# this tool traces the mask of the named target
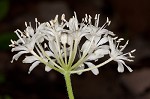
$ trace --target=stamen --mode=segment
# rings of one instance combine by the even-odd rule
[[[10,40],[12,44],[15,44],[13,40],[12,39]]]
[[[56,15],[54,21],[55,24],[58,20],[58,15]]]
[[[96,14],[94,19],[97,20],[97,14]]]
[[[119,38],[121,39],[117,39],[120,41],[124,40],[124,38]]]
[[[123,48],[123,46],[120,47],[119,45],[122,40],[123,40],[125,39],[121,38],[116,41],[118,44],[117,45],[117,49],[118,47]]]
[[[29,26],[31,27],[31,22],[29,22]]]
[[[12,39],[10,40],[12,44],[9,45],[9,47],[15,47],[15,43]]]
[[[54,24],[51,19],[50,23],[53,28]]]
[[[110,25],[111,21],[110,22],[107,16],[107,19],[103,26],[100,28],[100,30],[105,28],[105,27]]]
[[[115,42],[119,43],[122,41],[118,40]]]
[[[117,44],[116,48],[118,49],[119,45],[121,41],[119,41],[117,42],[116,40]]]
[[[22,30],[21,32],[18,28],[16,31],[20,32],[22,38],[24,36]]]
[[[99,20],[100,14],[98,14],[96,22],[96,26],[97,28],[99,24]]]
[[[25,22],[25,26],[28,27],[27,24],[27,22]]]
[[[36,30],[38,26],[38,21],[36,17],[35,19],[36,25]]]
[[[24,30],[24,34],[26,37],[30,37],[28,32],[25,32]]]
[[[135,49],[130,52],[133,53],[137,50]]]
[[[110,25],[111,21],[110,22],[108,16],[107,19],[108,27]]]
[[[61,19],[62,21],[67,22],[65,19],[65,14],[62,14]]]
[[[85,15],[85,21],[87,24],[87,22],[88,17],[86,13]]]
[[[19,38],[22,42],[24,44],[26,43],[24,41],[18,33],[17,31],[18,30],[14,31]]]
[[[74,10],[74,15],[77,20],[77,16],[75,11]]]
[[[129,57],[132,58],[133,58],[135,57],[130,54],[132,53],[129,53]]]
[[[9,47],[15,47],[15,45],[11,44],[10,43]]]
[[[85,21],[83,17],[82,19],[82,23],[86,22]]]
[[[44,44],[44,48],[48,48],[47,44],[45,42]]]
[[[35,20],[36,24],[38,21],[36,17]]]
[[[95,26],[97,26],[97,15],[96,13],[94,20],[95,18]]]
[[[129,40],[128,39],[124,46],[119,50],[121,51],[125,50],[124,49],[128,44]]]
[[[65,18],[65,14],[62,14],[61,18],[62,22]]]
[[[115,37],[113,39],[115,40],[119,37]]]
[[[38,22],[38,25],[40,25],[40,22]]]
[[[89,14],[89,19],[88,20],[89,24],[91,24],[91,20],[92,18]]]

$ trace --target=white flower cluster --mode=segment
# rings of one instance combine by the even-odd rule
[[[134,61],[130,58],[134,58],[131,54],[136,50],[133,50],[130,52],[124,54],[123,51],[127,44],[128,44],[128,40],[125,45],[119,45],[123,38],[117,38],[114,33],[106,29],[105,28],[105,27],[110,25],[110,22],[108,18],[106,22],[103,26],[99,26],[99,20],[100,14],[96,14],[94,19],[95,21],[94,26],[92,23],[92,18],[91,16],[86,14],[81,23],[79,23],[75,12],[74,15],[68,22],[65,18],[65,16],[66,15],[62,14],[60,24],[58,21],[58,15],[52,20],[48,22],[41,23],[36,20],[38,19],[35,19],[36,24],[36,28],[33,28],[29,22],[29,25],[25,22],[26,29],[24,31],[20,31],[18,28],[15,32],[19,39],[16,41],[11,40],[12,44],[8,46],[12,47],[12,52],[17,51],[18,53],[13,56],[12,61],[13,63],[13,60],[18,60],[19,57],[24,54],[29,53],[30,53],[30,56],[26,56],[24,60],[23,59],[23,63],[32,63],[32,64],[29,69],[29,74],[38,64],[42,63],[45,64],[45,71],[49,71],[53,69],[63,74],[66,71],[70,71],[71,74],[78,73],[76,74],[80,74],[83,72],[91,70],[95,75],[99,74],[98,68],[104,65],[113,60],[117,62],[118,64],[118,71],[123,73],[124,69],[124,65],[132,73],[132,69],[128,66],[126,65],[124,61]],[[105,55],[109,55],[110,57],[109,59],[98,65],[94,65],[93,62],[105,56]]]

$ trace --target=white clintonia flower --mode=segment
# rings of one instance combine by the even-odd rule
[[[26,28],[23,32],[18,29],[15,32],[19,39],[16,41],[11,40],[12,44],[9,46],[12,47],[12,52],[17,51],[18,53],[13,56],[12,63],[14,59],[15,60],[19,60],[18,59],[21,55],[26,53],[30,53],[32,55],[26,57],[23,61],[23,63],[30,63],[32,64],[29,69],[29,73],[38,65],[42,62],[45,66],[45,71],[49,71],[52,69],[57,71],[63,74],[65,74],[66,71],[72,73],[70,74],[78,73],[76,74],[80,74],[83,72],[91,70],[95,75],[99,74],[98,68],[104,65],[113,60],[117,62],[118,64],[118,71],[123,73],[124,69],[123,65],[127,67],[131,73],[132,69],[124,63],[124,60],[129,61],[133,61],[125,55],[129,55],[130,58],[134,58],[131,55],[135,50],[125,54],[123,54],[123,50],[126,46],[128,42],[123,46],[119,46],[119,42],[123,39],[119,39],[117,42],[113,37],[115,34],[109,30],[105,29],[105,27],[110,25],[110,22],[107,17],[107,19],[105,24],[101,26],[99,26],[99,19],[100,15],[96,14],[94,19],[95,21],[94,25],[92,25],[92,18],[91,16],[86,14],[81,23],[79,22],[78,21],[76,13],[74,13],[74,15],[68,22],[65,18],[65,17],[64,13],[61,17],[61,22],[58,22],[58,15],[52,20],[48,22],[41,23],[36,20],[38,19],[35,19],[36,25],[35,30],[31,25],[31,23],[29,23],[29,27],[25,21],[25,24]],[[100,64],[96,65],[94,65],[93,61],[98,61],[99,59],[104,57],[106,55],[110,55],[110,59],[107,60]]]
[[[119,46],[119,44],[121,41],[122,40],[124,39],[122,38],[121,38],[116,41],[115,39],[117,38],[114,39],[110,37],[108,37],[109,41],[110,49],[110,57],[112,57],[114,61],[116,61],[118,64],[118,72],[123,72],[124,70],[124,66],[128,68],[127,69],[131,72],[133,71],[130,67],[125,64],[124,60],[132,62],[130,61],[134,61],[132,59],[128,59],[131,58],[135,57],[130,54],[136,51],[135,50],[135,49],[130,52],[123,54],[123,52],[122,52],[127,45],[128,44],[128,40],[124,46]],[[119,47],[121,48],[119,50],[118,46]],[[127,55],[130,57],[128,58]]]

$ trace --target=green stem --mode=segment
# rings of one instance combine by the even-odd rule
[[[74,99],[73,91],[72,88],[71,81],[70,72],[66,72],[65,74],[64,72],[64,76],[66,84],[68,94],[69,98],[70,99]]]

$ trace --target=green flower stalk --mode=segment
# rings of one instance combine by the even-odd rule
[[[95,75],[99,75],[99,71],[98,68],[103,66],[108,63],[112,61],[116,61],[118,64],[118,72],[124,72],[124,66],[132,73],[132,69],[128,66],[126,65],[124,61],[130,61],[128,62],[134,61],[131,59],[135,57],[131,55],[135,50],[135,49],[129,52],[125,53],[123,53],[123,51],[127,45],[128,41],[124,45],[120,45],[120,42],[125,39],[121,38],[117,38],[114,33],[106,29],[105,28],[110,25],[111,21],[109,21],[108,17],[107,19],[103,26],[99,26],[99,20],[100,14],[96,14],[94,19],[95,21],[94,26],[92,23],[92,18],[91,16],[86,14],[84,19],[83,17],[82,22],[79,23],[77,17],[75,12],[74,15],[68,22],[65,18],[65,16],[63,13],[61,17],[61,22],[58,22],[58,16],[57,14],[53,21],[52,19],[48,22],[41,23],[36,19],[35,18],[36,26],[35,28],[32,27],[30,23],[25,22],[26,29],[24,31],[20,31],[18,28],[15,32],[19,39],[17,41],[11,40],[11,44],[8,46],[12,47],[12,52],[17,51],[18,53],[14,55],[11,62],[15,61],[13,60],[18,60],[19,57],[24,54],[29,53],[25,58],[22,63],[30,63],[32,64],[29,69],[29,73],[38,65],[42,62],[45,66],[45,71],[50,72],[48,71],[54,70],[64,75],[64,76],[66,83],[69,99],[74,99],[74,97],[71,82],[71,77],[70,79],[71,74],[77,74],[81,75],[83,72],[90,71]],[[107,60],[98,65],[94,65],[93,61],[97,61],[102,58],[106,56],[105,55],[111,56]]]

